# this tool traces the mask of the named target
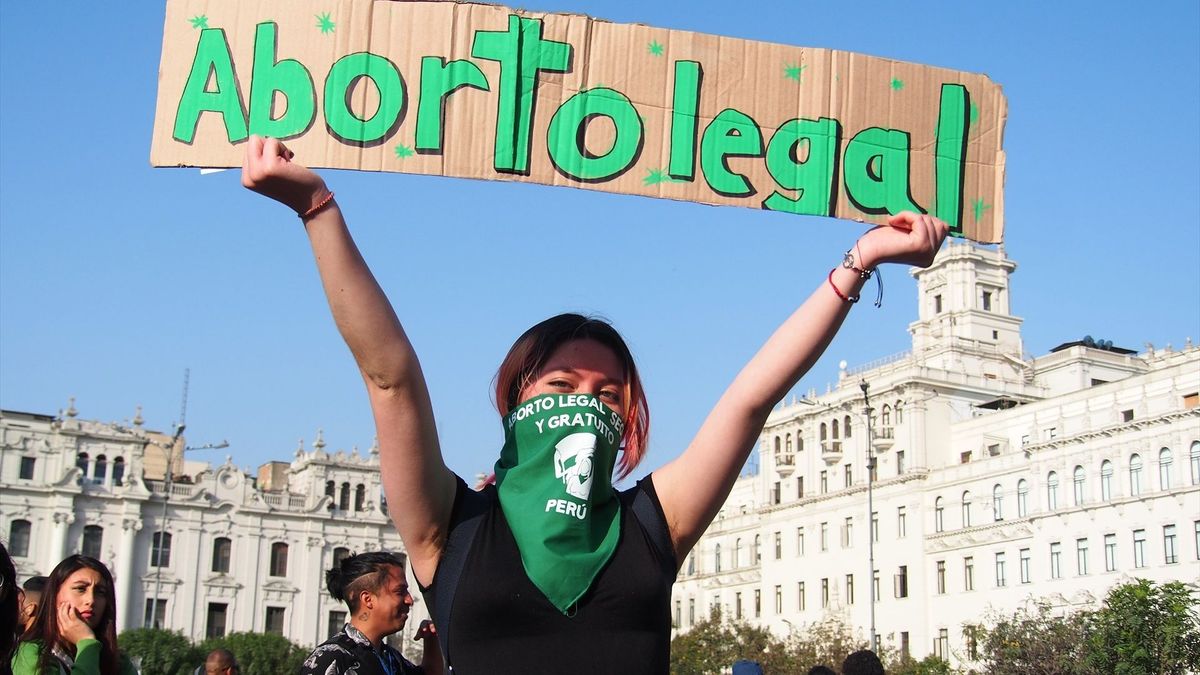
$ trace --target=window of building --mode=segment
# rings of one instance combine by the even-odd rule
[[[152,545],[150,557],[150,567],[169,567],[170,565],[172,534],[162,531],[153,533],[152,538]]]
[[[165,618],[166,600],[159,598],[146,598],[144,607],[143,627],[148,628],[161,629],[165,627]]]
[[[905,538],[907,530],[906,524],[907,520],[906,515],[906,506],[899,506],[897,509],[897,534],[898,538]]]
[[[879,523],[878,512],[871,512],[871,536],[873,542],[879,542]]]
[[[687,562],[687,575],[693,575],[696,573],[695,556],[695,551],[693,551],[688,555]]]
[[[974,590],[974,571],[973,556],[964,557],[964,591],[970,591]]]
[[[1004,587],[1007,585],[1006,574],[1006,567],[1005,552],[995,552],[995,583],[997,587]]]
[[[1057,503],[1059,480],[1056,472],[1050,471],[1047,477],[1047,509],[1052,511],[1057,509]]]
[[[1003,490],[1000,484],[997,484],[993,486],[992,496],[993,521],[999,521],[1003,520]]]
[[[282,607],[272,607],[268,606],[265,611],[264,632],[270,634],[283,635],[284,631],[284,624],[286,608]]]
[[[113,459],[112,471],[113,483],[116,485],[123,485],[123,480],[126,467],[124,458],[119,456]]]
[[[1017,501],[1018,517],[1026,517],[1028,514],[1028,492],[1029,494],[1028,482],[1024,479],[1018,480],[1017,495]]]
[[[756,534],[753,540],[753,547],[751,553],[751,558],[752,564],[758,565],[761,561],[761,536]]]
[[[853,485],[852,469],[852,465],[848,463],[844,465],[844,488],[849,488]]]
[[[754,589],[754,618],[761,618],[761,589]]]
[[[350,507],[351,493],[351,486],[349,482],[343,482],[340,487],[338,508],[343,511],[348,511]]]
[[[943,500],[940,496],[935,499],[934,519],[935,521],[935,532],[944,532],[944,511]]]
[[[1163,527],[1164,564],[1174,564],[1178,562],[1178,553],[1176,528],[1174,524],[1164,525]]]
[[[971,496],[969,491],[964,491],[962,495],[962,500],[961,505],[962,509],[962,527],[966,528],[972,526],[971,509]]]
[[[327,628],[326,633],[328,639],[341,632],[346,623],[347,613],[344,611],[333,610],[328,613]]]
[[[1085,472],[1082,466],[1075,466],[1073,473],[1073,490],[1074,506],[1082,506],[1085,502],[1086,479]]]
[[[934,655],[944,660],[949,658],[948,632],[948,628],[940,628],[938,631],[938,636],[934,642]]]
[[[828,578],[821,578],[821,598],[822,608],[828,608],[830,599],[829,594],[829,582]]]
[[[854,604],[854,574],[847,574],[845,577],[845,583],[847,604]]]
[[[1133,530],[1133,542],[1134,564],[1135,568],[1143,568],[1146,566],[1145,557],[1145,532],[1143,529]]]
[[[688,625],[694,625],[696,620],[695,617],[695,598],[689,598],[688,603]]]
[[[23,558],[28,556],[29,552],[31,536],[31,522],[23,519],[18,519],[11,522],[8,540],[8,549],[11,556],[15,558]]]
[[[848,414],[843,420],[843,438],[848,439],[852,438],[851,418]]]
[[[226,537],[219,537],[214,540],[211,571],[218,573],[229,573],[231,560],[232,546],[231,539]]]
[[[982,291],[982,309],[985,311],[991,311],[992,303],[992,293],[989,291]]]
[[[1050,575],[1052,579],[1059,579],[1062,577],[1061,558],[1061,542],[1052,542],[1050,545]]]
[[[777,530],[774,534],[774,559],[779,560],[782,558],[782,533]]]
[[[32,480],[34,476],[34,471],[36,459],[35,457],[24,456],[20,458],[19,479],[24,480]]]
[[[1117,538],[1115,533],[1104,534],[1105,572],[1114,572],[1117,568]]]
[[[108,465],[106,455],[102,455],[98,455],[94,464],[93,475],[94,482],[101,483],[107,478],[107,469]]]
[[[846,517],[842,529],[842,547],[847,548],[853,545],[853,517]]]
[[[739,619],[743,618],[742,592],[735,592],[735,618]]]
[[[820,491],[822,495],[828,492],[828,474],[827,470],[822,470],[820,473]]]
[[[778,615],[783,613],[782,585],[774,585],[774,600],[775,614]]]
[[[937,594],[941,595],[946,593],[946,565],[944,560],[936,561],[936,590]]]
[[[228,603],[208,603],[205,633],[205,638],[220,638],[225,636],[226,632]]]
[[[1185,409],[1191,409],[1200,406],[1200,392],[1194,392],[1183,396],[1183,405]]]
[[[1200,441],[1196,441],[1191,444],[1190,455],[1190,472],[1192,485],[1200,485]]]
[[[781,481],[774,481],[771,491],[771,502],[774,506],[780,504],[782,500],[781,489]]]
[[[797,527],[796,534],[796,548],[798,556],[803,556],[805,552],[805,538],[804,527]]]
[[[1023,585],[1031,583],[1031,553],[1029,548],[1024,548],[1019,551],[1020,581]]]
[[[355,487],[355,492],[354,511],[363,511],[365,506],[365,485],[360,483]]]
[[[742,540],[738,537],[735,541],[734,553],[732,563],[732,569],[737,569],[743,566],[742,545]]]
[[[797,607],[798,611],[806,611],[806,603],[805,582],[801,581],[797,583],[798,598]]]
[[[1200,560],[1200,520],[1194,522],[1194,539],[1196,558],[1198,560]]]
[[[960,453],[960,463],[965,464],[970,462],[972,458],[972,452],[969,450]]]
[[[1113,496],[1112,489],[1113,466],[1111,461],[1105,459],[1101,465],[1100,481],[1101,493],[1101,499],[1106,502],[1111,500]]]
[[[895,453],[896,461],[896,469],[897,475],[903,475],[905,472],[905,450],[900,450]]]
[[[325,495],[333,501],[336,497],[336,486],[334,481],[327,481],[325,485]]]
[[[288,545],[283,542],[276,542],[271,545],[269,565],[269,576],[282,577],[287,576],[288,552]]]
[[[900,655],[902,660],[907,660],[911,658],[910,635],[909,631],[900,631]]]
[[[1089,540],[1086,538],[1080,538],[1076,540],[1077,556],[1077,575],[1084,576],[1089,574],[1088,560],[1089,546]]]
[[[940,314],[943,309],[942,296],[939,294],[934,296],[934,314]]]
[[[796,481],[797,491],[797,499],[802,499],[804,496],[804,480],[803,476],[798,476]]]
[[[879,602],[881,596],[880,589],[880,579],[879,570],[875,569],[872,573],[872,584],[873,602]]]
[[[894,593],[896,598],[907,598],[909,590],[908,587],[908,573],[907,566],[902,565],[895,576],[894,581]]]
[[[100,559],[102,552],[102,548],[103,528],[97,525],[87,525],[84,529],[81,550],[82,555]]]
[[[76,458],[75,466],[80,470],[82,476],[86,477],[88,471],[89,459],[89,455],[86,453],[79,453]]]
[[[828,551],[828,523],[823,521],[820,525],[820,551]]]
[[[1129,470],[1130,496],[1136,496],[1140,495],[1142,486],[1142,461],[1139,454],[1133,454],[1130,459]]]
[[[1169,448],[1162,448],[1159,453],[1159,486],[1161,490],[1166,490],[1170,489],[1171,483],[1171,469],[1173,461],[1173,455]]]

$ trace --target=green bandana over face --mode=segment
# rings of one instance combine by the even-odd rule
[[[625,425],[620,416],[597,398],[586,394],[544,394],[523,401],[503,418],[506,440],[495,468],[499,502],[516,540],[525,571],[532,582],[563,614],[584,594],[615,551],[620,529],[620,506],[611,484],[612,470]]]

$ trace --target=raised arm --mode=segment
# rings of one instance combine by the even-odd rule
[[[276,139],[249,138],[242,176],[243,186],[279,201],[302,215],[324,289],[335,323],[350,349],[364,378],[377,429],[380,448],[382,485],[388,498],[389,512],[403,540],[416,577],[423,584],[431,583],[443,544],[454,498],[455,480],[441,457],[432,407],[419,361],[390,303],[364,261],[351,236],[339,208],[320,176],[292,160],[292,153]]]
[[[726,390],[682,455],[653,473],[654,484],[670,528],[678,561],[682,561],[708,526],[727,497],[772,408],[820,357],[848,314],[851,303],[844,299],[858,294],[864,282],[858,271],[837,264],[830,278],[824,277],[809,298],[777,329]],[[870,271],[880,264],[889,262],[928,267],[948,232],[945,224],[930,216],[905,212],[889,218],[889,226],[868,231],[851,250],[854,267]]]

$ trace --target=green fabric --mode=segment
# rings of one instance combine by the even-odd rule
[[[621,415],[607,407],[598,398],[584,394],[551,394],[536,396],[518,405],[503,419],[506,440],[495,470],[499,502],[518,546],[525,571],[534,585],[564,614],[587,591],[616,549],[620,527],[620,506],[610,481],[624,425]]]
[[[40,672],[37,668],[39,658],[42,648],[42,643],[37,641],[26,641],[20,643],[11,661],[13,675],[57,675],[65,671],[60,668],[51,667]],[[72,675],[100,675],[101,643],[95,639],[83,639],[76,646],[75,665],[68,671]],[[120,658],[120,675],[137,675],[137,671],[127,657],[122,654]]]

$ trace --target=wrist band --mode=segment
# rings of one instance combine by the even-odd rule
[[[847,303],[853,304],[859,300],[860,296],[856,295],[847,296],[840,291],[834,283],[832,277],[837,268],[834,268],[829,271],[828,280],[829,284],[838,298]]]
[[[857,267],[854,263],[854,257],[851,253],[856,249],[851,249],[846,251],[843,258],[842,265],[844,268],[852,270],[858,273],[861,279],[865,280],[870,279],[874,271],[873,269],[869,270]],[[858,258],[861,260],[861,253]],[[855,246],[857,249],[857,244]]]
[[[858,273],[860,278],[865,281],[873,276],[877,272],[876,278],[877,282],[877,297],[874,304],[877,308],[881,307],[883,294],[882,273],[877,268],[871,269],[863,269],[854,265],[855,257],[852,252],[858,251],[858,260],[861,261],[861,253],[858,249],[858,243],[856,242],[854,248],[846,251],[843,258],[842,266]]]
[[[301,214],[298,214],[299,218],[303,221],[313,216],[330,204],[334,197],[334,192],[330,191],[320,202]]]

